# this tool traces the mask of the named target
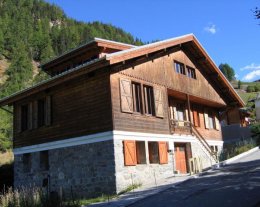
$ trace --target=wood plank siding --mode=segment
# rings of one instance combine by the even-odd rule
[[[14,132],[14,148],[19,147],[70,138],[76,137],[99,132],[109,131],[113,129],[112,123],[111,100],[109,84],[109,74],[106,69],[101,71],[97,71],[91,75],[85,75],[63,83],[50,89],[44,91],[33,96],[29,96],[21,101],[15,103],[14,108],[14,128],[18,130],[19,120],[19,106],[23,105],[44,97],[47,96],[51,97],[51,105],[52,109],[51,124],[30,130],[20,132],[16,130]]]
[[[120,130],[142,132],[149,133],[166,134],[170,134],[170,116],[169,118],[170,111],[168,102],[170,97],[186,101],[187,94],[190,95],[191,104],[198,104],[202,110],[198,111],[200,125],[198,129],[205,138],[216,140],[221,140],[221,131],[214,129],[206,129],[204,119],[204,108],[212,109],[216,115],[220,108],[227,105],[214,88],[214,87],[201,72],[201,68],[197,68],[196,64],[192,62],[190,58],[182,51],[180,50],[163,56],[152,59],[149,56],[140,64],[135,65],[134,61],[123,65],[112,67],[111,80],[112,105],[113,111],[114,130]],[[164,116],[162,118],[154,116],[148,116],[143,113],[123,113],[120,104],[120,81],[121,79],[129,80],[133,82],[151,86],[155,89],[158,87],[162,88],[163,104],[163,112]],[[179,62],[195,70],[196,79],[176,72],[174,64],[174,61]],[[191,120],[193,123],[193,115],[191,109]]]

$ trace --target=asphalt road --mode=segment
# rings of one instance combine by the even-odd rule
[[[132,207],[197,207],[201,207],[205,206],[214,207],[260,207],[260,150],[247,156],[220,169],[209,172],[200,177],[186,181],[180,185],[174,186],[162,192],[139,201],[129,206]]]

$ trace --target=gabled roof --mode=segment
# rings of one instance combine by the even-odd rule
[[[172,48],[179,48],[188,54],[193,57],[194,61],[201,67],[204,73],[212,77],[210,81],[214,82],[215,86],[217,87],[218,93],[221,93],[225,98],[224,100],[229,103],[233,103],[241,107],[245,105],[243,101],[226,78],[219,69],[193,34],[190,34],[182,36],[137,47],[129,45],[125,45],[126,47],[129,46],[129,49],[105,55],[105,56],[72,69],[29,88],[14,94],[1,100],[0,101],[0,106],[14,103],[16,101],[25,97],[54,86],[60,84],[60,83],[101,68],[105,66],[119,63],[138,58],[138,57],[147,56],[154,53],[171,51]],[[96,38],[94,41],[102,41],[108,43],[117,44],[115,42]],[[64,57],[61,56],[57,58]]]
[[[91,41],[81,45],[58,56],[38,66],[44,70],[45,70],[46,67],[48,67],[53,64],[58,64],[61,62],[62,62],[68,58],[71,58],[71,56],[75,56],[83,52],[84,51],[94,50],[98,50],[98,48],[109,48],[118,51],[126,50],[131,48],[135,48],[136,46],[129,44],[118,42],[113,41],[100,38],[93,38],[95,39]]]

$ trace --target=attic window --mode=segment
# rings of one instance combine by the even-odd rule
[[[190,78],[196,79],[196,76],[195,69],[188,66],[187,67],[187,76]]]
[[[185,67],[183,63],[177,62],[175,60],[174,64],[175,70],[177,73],[185,75],[186,74],[185,71]]]

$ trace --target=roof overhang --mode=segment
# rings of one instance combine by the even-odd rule
[[[13,103],[18,100],[30,95],[54,86],[71,79],[106,66],[119,64],[126,61],[135,59],[144,56],[148,56],[152,53],[156,53],[162,51],[167,52],[171,48],[175,48],[177,47],[187,53],[194,57],[195,62],[201,62],[200,66],[204,69],[201,71],[212,77],[210,81],[214,82],[216,89],[226,99],[224,99],[228,105],[236,105],[240,107],[246,106],[243,101],[223,74],[219,69],[193,34],[189,34],[183,36],[153,43],[146,45],[137,47],[120,43],[123,47],[130,47],[128,49],[110,54],[108,54],[101,58],[87,63],[78,67],[72,69],[38,84],[32,87],[16,93],[10,96],[0,100],[0,106],[9,105]],[[106,40],[98,40],[94,40],[100,44],[116,44],[115,42]]]

